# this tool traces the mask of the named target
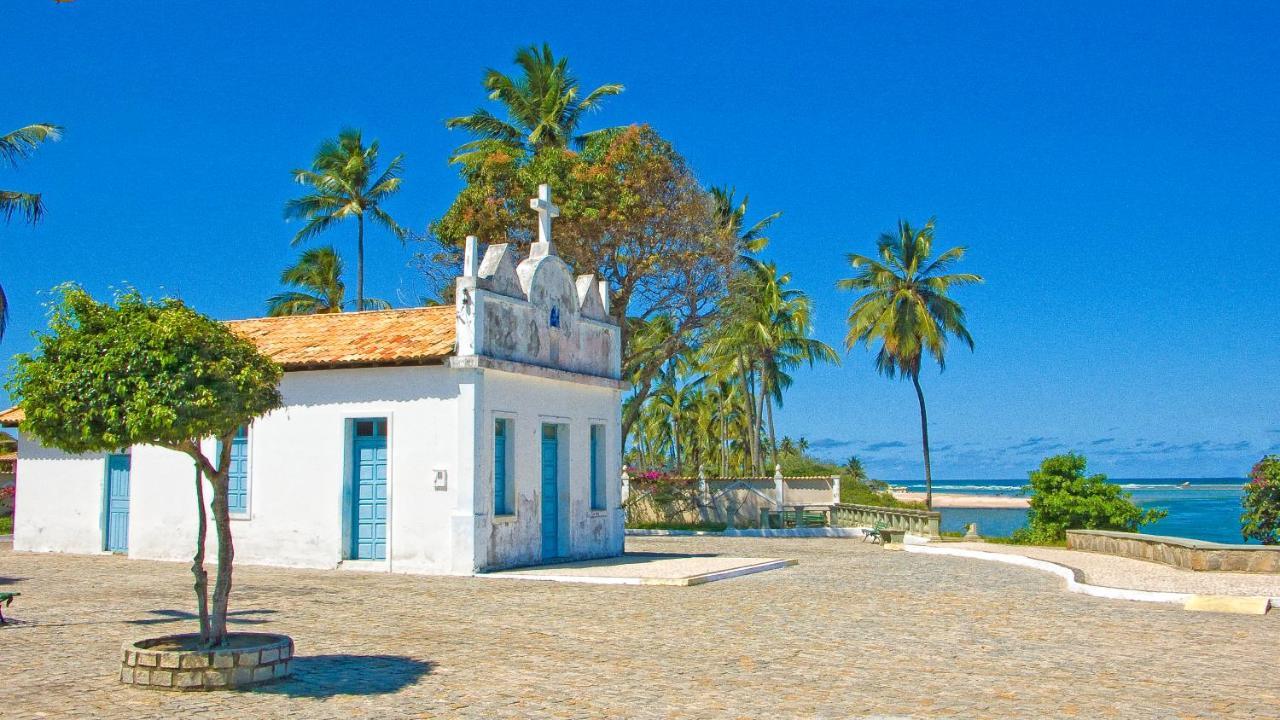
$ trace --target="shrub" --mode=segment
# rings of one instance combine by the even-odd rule
[[[1086,476],[1086,457],[1071,453],[1043,459],[1039,469],[1029,474],[1029,482],[1023,492],[1030,492],[1028,526],[1015,532],[1013,538],[1014,542],[1033,544],[1056,544],[1064,540],[1066,529],[1092,529],[1136,532],[1143,526],[1165,517],[1166,511],[1155,509],[1144,509],[1133,503],[1129,494],[1100,474]]]
[[[1244,512],[1241,517],[1242,533],[1245,540],[1255,539],[1266,545],[1280,545],[1280,455],[1268,455],[1258,462],[1253,468],[1250,474],[1250,481],[1245,487],[1242,502]]]

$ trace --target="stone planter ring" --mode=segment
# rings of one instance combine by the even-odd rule
[[[122,683],[155,689],[183,691],[197,691],[245,688],[290,676],[294,648],[292,639],[284,635],[264,633],[229,633],[226,646],[211,650],[198,648],[198,634],[182,634],[127,642],[123,644],[120,677]]]

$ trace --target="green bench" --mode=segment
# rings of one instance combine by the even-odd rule
[[[865,543],[869,538],[877,543],[883,545],[896,542],[900,544],[904,542],[906,531],[896,528],[890,527],[886,524],[882,522],[876,522],[873,527],[865,531],[863,538]]]
[[[0,625],[7,624],[8,621],[4,618],[2,608],[11,605],[14,598],[21,594],[17,593],[0,592]]]
[[[826,511],[795,508],[778,511],[762,511],[765,527],[775,529],[825,527],[829,525],[829,519]]]

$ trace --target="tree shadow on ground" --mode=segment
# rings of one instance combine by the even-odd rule
[[[330,655],[296,656],[292,662],[293,674],[291,678],[273,684],[247,689],[247,692],[282,694],[292,697],[328,698],[340,695],[373,695],[394,693],[417,682],[422,677],[431,673],[436,663],[401,656],[334,654]]]
[[[198,620],[198,615],[188,611],[168,609],[147,610],[148,613],[157,617],[124,621],[127,623],[135,625],[151,625],[183,621]],[[249,609],[227,612],[227,624],[260,624],[268,622],[268,619],[249,617],[244,617],[258,615],[273,614],[279,611],[266,609]]]

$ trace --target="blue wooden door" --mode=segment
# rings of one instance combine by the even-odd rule
[[[129,455],[121,454],[112,454],[107,457],[106,484],[106,529],[105,547],[110,552],[125,553],[128,549],[129,508],[130,490],[130,474],[131,460]]]
[[[559,556],[559,534],[558,431],[555,425],[545,424],[542,431],[541,464],[542,475],[541,490],[541,521],[542,555],[544,559]]]
[[[351,558],[356,559],[379,560],[386,559],[388,504],[387,481],[387,439],[385,418],[354,421],[353,456],[353,494],[351,532],[352,541]]]

